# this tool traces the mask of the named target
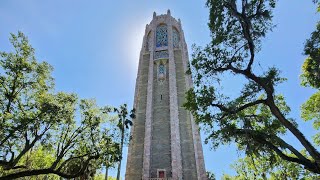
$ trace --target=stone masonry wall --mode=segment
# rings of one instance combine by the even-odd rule
[[[182,162],[183,176],[183,180],[193,180],[197,179],[197,170],[195,160],[195,153],[193,143],[192,131],[190,115],[188,111],[183,107],[182,107],[185,102],[186,85],[185,76],[185,72],[183,67],[182,62],[181,50],[175,50],[174,53],[174,57],[176,66],[177,94],[178,98],[179,118],[180,136],[181,150]]]
[[[155,63],[154,67],[153,92],[153,120],[152,127],[151,154],[151,158],[150,177],[157,177],[157,169],[166,169],[166,177],[171,177],[171,157],[170,136],[170,118],[169,113],[170,115],[169,104],[169,90],[168,77],[168,73],[166,73],[166,79],[160,82],[157,75],[158,67]],[[166,64],[166,69],[168,69],[168,64]]]
[[[139,82],[138,97],[137,101],[136,118],[134,121],[134,133],[130,142],[130,146],[133,146],[131,151],[131,155],[129,161],[130,161],[130,165],[127,169],[126,176],[126,180],[136,180],[141,179],[143,166],[144,139],[145,133],[145,124],[146,112],[147,90],[148,70],[150,58],[150,54],[145,54],[144,56],[143,54],[142,70]]]

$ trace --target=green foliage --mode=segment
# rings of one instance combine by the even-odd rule
[[[209,21],[209,27],[211,31],[212,41],[201,53],[199,52],[194,53],[194,58],[198,59],[198,62],[193,61],[193,65],[198,69],[206,67],[218,67],[222,68],[225,64],[232,63],[239,68],[243,65],[244,57],[248,57],[251,53],[250,51],[258,51],[261,38],[264,37],[267,32],[272,29],[271,19],[272,15],[272,10],[275,6],[275,0],[267,1],[260,1],[256,0],[243,2],[240,8],[236,1],[222,0],[207,0],[207,6],[210,10]],[[217,71],[210,71],[216,75]],[[236,11],[241,8],[240,12]]]
[[[236,163],[232,165],[232,168],[236,170],[237,174],[233,179],[250,179],[261,180],[268,179],[272,180],[285,179],[298,179],[311,180],[320,178],[320,176],[313,173],[309,171],[304,169],[302,166],[294,164],[294,163],[282,160],[279,156],[272,157],[266,156],[260,156],[258,157],[254,155],[252,156],[248,156],[239,159]],[[275,163],[269,161],[271,160]]]
[[[95,175],[93,179],[94,180],[105,180],[105,174],[99,173]],[[116,178],[111,176],[107,176],[109,177],[106,179],[111,180],[116,180]]]
[[[117,108],[114,108],[114,112],[117,113],[118,120],[117,125],[117,129],[118,133],[116,133],[120,135],[120,158],[118,166],[117,175],[117,180],[120,180],[120,176],[121,164],[123,147],[124,145],[129,143],[130,138],[129,131],[129,126],[132,126],[133,124],[132,119],[136,118],[135,117],[135,109],[132,109],[129,114],[126,103]]]
[[[309,86],[313,88],[320,89],[320,22],[318,22],[317,27],[315,31],[311,33],[311,37],[307,40],[305,44],[304,53],[308,56],[303,64],[302,68],[301,81],[302,86]],[[314,94],[302,105],[301,110],[302,110],[301,117],[306,121],[313,120],[313,125],[316,130],[319,130],[320,126],[320,90]],[[314,142],[318,145],[320,145],[320,133],[317,133],[314,137]],[[318,0],[314,0],[314,3],[318,3],[318,12],[320,12],[320,4]]]
[[[110,156],[113,162],[120,160],[120,150],[119,143],[114,142],[106,126],[111,108],[105,107],[97,107],[95,100],[79,100],[75,94],[70,94],[62,92],[55,93],[53,90],[54,86],[53,79],[51,76],[52,67],[46,62],[37,62],[34,54],[34,50],[29,44],[27,37],[19,31],[17,35],[11,34],[10,40],[14,48],[14,52],[1,52],[0,67],[0,127],[2,130],[0,133],[0,166],[2,170],[0,179],[8,179],[28,176],[50,174],[55,174],[66,178],[70,178],[82,176],[87,178],[95,173]],[[76,119],[76,113],[81,114],[80,119]]]
[[[280,157],[284,160],[296,163],[313,172],[320,173],[319,165],[314,162],[320,162],[320,153],[298,129],[295,120],[287,117],[290,111],[283,96],[276,93],[275,87],[287,79],[280,77],[280,70],[274,67],[270,68],[264,72],[253,69],[253,64],[257,63],[256,56],[260,51],[262,40],[273,27],[272,22],[272,12],[276,5],[276,1],[272,0],[267,1],[255,0],[246,1],[224,0],[207,0],[207,6],[210,10],[209,25],[212,41],[205,47],[194,47],[193,57],[191,71],[193,75],[195,87],[187,92],[187,101],[185,105],[193,114],[199,124],[200,122],[208,135],[206,142],[212,143],[213,147],[217,147],[221,144],[227,144],[233,142],[237,144],[239,150],[243,151],[249,156],[261,157],[265,156],[273,158],[273,165],[277,162],[275,157]],[[222,87],[225,75],[241,77],[242,89],[240,92],[230,95],[225,93]],[[303,154],[289,143],[283,140],[282,136],[289,130],[293,135],[303,146],[310,156]],[[317,41],[315,37],[320,33],[314,35],[307,44],[312,44],[308,50],[313,53]]]
[[[54,161],[55,159],[54,155],[54,151],[53,149],[45,148],[41,146],[38,147],[38,148],[30,150],[26,155],[22,157],[19,163],[19,164],[24,165],[22,164],[27,164],[29,168],[33,168],[37,169],[42,168],[49,168]]]
[[[313,124],[315,129],[319,130],[320,126],[320,91],[318,91],[309,98],[308,101],[303,104],[301,108],[302,112],[302,117],[305,121],[314,120],[314,122]]]
[[[105,175],[103,174],[99,174],[95,176],[94,179],[95,180],[105,180]],[[108,176],[108,180],[116,180],[116,178],[114,177]]]
[[[94,180],[105,180],[105,178],[104,174],[100,174],[102,173],[99,174],[94,176]]]
[[[53,155],[54,151],[52,149],[44,148],[40,146],[40,147],[31,150],[24,156],[23,156],[18,164],[18,165],[22,165],[26,164],[29,169],[34,169],[49,168],[54,161],[55,160],[54,153]],[[60,180],[60,177],[57,175],[51,174],[47,174],[45,175],[40,175],[28,177],[21,178],[19,179],[28,180],[38,180],[43,179],[56,180]]]
[[[318,5],[317,7],[317,11],[320,12],[320,4],[319,0],[313,0],[314,3]]]
[[[245,177],[237,176],[232,176],[227,174],[223,174],[222,178],[220,179],[223,180],[248,180],[244,178]]]
[[[93,180],[105,180],[105,174],[104,174],[100,172],[96,172],[95,176],[94,176]],[[108,176],[108,178],[106,179],[111,180],[116,180],[116,177]]]
[[[319,89],[320,87],[320,22],[318,22],[317,26],[315,31],[311,33],[311,37],[306,41],[304,49],[304,54],[308,56],[303,64],[302,69],[301,80],[302,80],[301,84],[304,86],[311,86],[311,87]],[[318,12],[320,12],[319,10],[320,4],[318,1],[314,1],[314,3],[318,3]]]
[[[300,83],[304,86],[310,86],[316,88],[320,88],[320,64],[319,59],[314,58],[312,58],[311,56],[307,58],[306,59],[303,64],[302,69],[302,73],[300,77],[302,82]],[[320,51],[319,50],[319,54],[320,55]],[[318,57],[319,58],[320,58],[320,56],[319,56]]]
[[[214,173],[210,172],[206,172],[206,173],[208,180],[216,180]]]

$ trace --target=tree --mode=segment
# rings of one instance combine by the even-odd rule
[[[216,180],[215,175],[214,173],[210,172],[206,172],[208,180]]]
[[[48,151],[48,150],[40,146],[39,147],[31,149],[26,155],[22,157],[19,163],[20,165],[24,164],[30,169],[38,169],[40,168],[49,166],[54,160],[54,156],[52,151]],[[57,175],[53,174],[44,174],[46,175],[41,175],[25,177],[20,178],[18,179],[25,180],[36,180],[43,179],[58,180],[61,178]],[[2,175],[6,173],[6,171],[0,170],[0,175]]]
[[[320,125],[320,22],[317,23],[316,29],[311,35],[311,37],[307,40],[305,44],[304,53],[307,57],[302,67],[301,85],[307,87],[311,87],[318,90],[317,92],[310,97],[308,101],[303,104],[301,109],[302,113],[301,117],[306,121],[313,121],[314,128],[319,131]],[[314,136],[314,142],[318,145],[320,145],[320,132]],[[318,12],[320,12],[320,2],[315,1],[313,2],[318,3]]]
[[[129,135],[128,131],[125,130],[130,128],[129,127],[130,125],[131,127],[133,123],[130,119],[135,119],[135,109],[132,109],[129,114],[127,109],[127,105],[125,104],[124,104],[119,107],[121,108],[116,108],[115,107],[114,112],[116,112],[118,116],[118,120],[117,127],[119,131],[120,137],[120,151],[121,153],[119,162],[118,166],[117,175],[117,180],[120,180],[120,172],[121,168],[122,154],[124,143],[128,143],[130,138]],[[129,116],[130,118],[129,120]]]
[[[237,176],[232,176],[227,174],[223,174],[222,178],[220,179],[225,180],[247,180],[245,178]]]
[[[115,142],[119,143],[119,136],[120,136],[118,131],[117,124],[117,116],[113,114],[112,114],[109,119],[111,119],[108,121],[108,125],[107,125],[109,130],[108,133],[111,138],[112,136],[112,140]],[[106,158],[106,162],[104,163],[105,169],[105,175],[104,179],[107,180],[111,177],[108,176],[108,172],[110,167],[114,167],[118,162],[121,159],[117,158],[117,161],[113,160],[114,156],[110,155],[109,154]],[[121,153],[119,148],[119,150],[119,156]],[[109,108],[113,109],[115,108],[111,107]]]
[[[276,4],[276,0],[253,0],[249,1],[245,0],[240,1],[232,0],[208,0],[206,4],[210,11],[209,24],[212,40],[205,48],[198,47],[194,47],[194,50],[191,70],[194,77],[195,88],[188,91],[187,96],[188,101],[185,105],[193,114],[197,121],[207,128],[209,135],[205,140],[213,142],[214,147],[225,143],[236,142],[240,150],[244,150],[248,155],[279,157],[283,160],[295,163],[314,173],[320,173],[320,154],[317,149],[303,134],[297,127],[296,121],[287,117],[290,109],[285,102],[284,97],[275,93],[275,87],[286,79],[279,76],[279,70],[274,67],[269,68],[266,72],[258,72],[252,68],[257,61],[255,57],[261,48],[261,42],[267,33],[273,28],[272,21],[272,12]],[[239,96],[235,98],[227,97],[223,92],[219,86],[223,76],[227,74],[241,77],[245,82]],[[307,154],[303,154],[292,145],[282,139],[281,136],[289,130],[306,150]]]
[[[114,142],[118,142],[120,145],[120,159],[116,162],[112,160],[108,160],[113,157],[112,156],[108,156],[105,165],[106,168],[105,173],[105,179],[107,180],[108,178],[108,170],[110,167],[114,167],[115,163],[118,163],[117,174],[117,179],[121,178],[120,177],[120,174],[123,149],[124,145],[128,144],[130,139],[129,131],[129,126],[132,126],[133,122],[132,121],[135,117],[135,109],[132,109],[128,115],[128,111],[127,104],[123,104],[118,108],[113,108],[115,114],[112,115],[114,115],[109,122],[110,131],[110,136],[112,136]]]
[[[105,180],[105,174],[104,174],[99,173],[95,175],[93,180]],[[116,178],[114,177],[108,176],[106,180],[116,180]]]
[[[244,158],[240,158],[236,163],[232,165],[232,168],[236,170],[237,175],[232,178],[237,179],[249,179],[264,180],[268,179],[272,180],[283,179],[299,179],[308,180],[319,179],[320,176],[309,171],[305,169],[300,165],[295,165],[297,164],[281,159],[278,155],[273,158],[268,156],[260,156],[258,157],[254,155],[249,156],[245,156]],[[304,154],[306,152],[301,152]]]
[[[303,72],[301,76],[302,82],[301,84],[304,86],[311,86],[311,87],[319,89],[320,87],[320,64],[319,60],[320,58],[320,23],[318,23],[316,29],[311,35],[310,39],[307,40],[305,44],[304,54],[308,56],[308,57],[305,61],[302,68],[302,72]]]
[[[88,177],[94,174],[95,170],[99,168],[108,155],[112,155],[116,161],[119,159],[119,144],[112,141],[112,138],[108,135],[108,129],[104,127],[104,122],[107,121],[106,116],[111,110],[110,108],[97,106],[95,100],[79,100],[75,94],[70,94],[62,92],[55,93],[53,89],[54,87],[54,82],[51,76],[52,67],[47,62],[37,62],[34,54],[34,50],[29,44],[27,37],[19,31],[17,35],[11,34],[10,40],[14,48],[14,52],[1,52],[0,67],[0,148],[0,168],[1,170],[0,179],[11,179],[37,175],[54,174],[65,178]],[[43,152],[48,155],[44,156],[39,152]],[[76,114],[82,116],[76,119]]]

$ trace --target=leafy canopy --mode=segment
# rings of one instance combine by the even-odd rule
[[[297,163],[312,172],[316,173],[320,173],[320,154],[317,149],[303,134],[297,127],[297,123],[291,118],[287,117],[290,109],[286,104],[285,98],[280,94],[276,94],[275,87],[287,79],[280,77],[280,71],[275,67],[271,67],[266,71],[257,70],[254,65],[258,64],[256,57],[262,47],[262,40],[273,27],[272,20],[272,12],[276,5],[276,0],[208,0],[206,4],[210,12],[209,21],[209,25],[212,41],[205,47],[194,47],[193,57],[191,71],[193,75],[194,79],[195,88],[188,90],[186,107],[192,112],[198,122],[202,124],[208,134],[205,142],[212,142],[214,147],[228,143],[235,142],[240,150],[245,151],[247,155],[264,156],[274,159],[280,158],[286,161]],[[225,76],[231,76],[240,77],[242,81],[234,82],[242,85],[242,89],[231,96],[226,93],[221,86],[225,83]],[[307,154],[302,153],[289,143],[281,138],[287,131],[290,131],[306,150]]]
[[[81,176],[85,178],[93,175],[96,169],[101,168],[107,157],[112,156],[112,161],[116,163],[119,159],[119,143],[114,142],[106,124],[109,120],[108,113],[112,110],[107,107],[98,107],[95,100],[79,100],[76,94],[60,92],[54,92],[54,82],[51,76],[52,67],[46,62],[38,62],[34,55],[34,50],[29,43],[27,38],[21,31],[16,34],[11,34],[10,41],[14,48],[13,52],[0,52],[0,58],[0,162],[0,179],[9,179],[35,175],[54,174],[66,178],[72,178]]]
[[[251,156],[246,156],[243,158],[241,158],[235,163],[231,166],[236,172],[238,174],[235,176],[226,176],[230,179],[237,180],[245,180],[249,179],[262,180],[268,179],[272,180],[285,179],[299,179],[308,180],[319,179],[320,177],[319,175],[312,173],[301,166],[288,161],[285,161],[278,156],[275,159],[268,156],[257,156],[253,155]],[[301,152],[304,154],[306,152]]]

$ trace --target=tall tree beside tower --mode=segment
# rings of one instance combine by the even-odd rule
[[[298,128],[295,120],[288,117],[290,109],[286,104],[283,96],[276,94],[275,89],[277,85],[285,80],[285,78],[280,77],[279,70],[275,67],[271,67],[266,72],[261,72],[254,69],[253,65],[258,63],[256,58],[261,48],[263,38],[274,27],[272,23],[272,12],[276,5],[276,0],[253,0],[249,1],[245,0],[238,1],[234,0],[207,0],[207,6],[210,11],[209,24],[212,40],[205,48],[195,47],[194,50],[192,64],[192,70],[196,87],[188,92],[188,103],[185,105],[192,111],[198,122],[207,127],[210,133],[206,140],[212,142],[215,147],[221,144],[234,142],[238,145],[239,149],[245,151],[247,155],[267,156],[274,160],[277,156],[283,160],[297,164],[314,173],[320,174],[320,154],[315,145],[308,140]],[[243,78],[246,82],[236,98],[228,98],[221,89],[220,83],[224,74],[229,74]],[[314,33],[306,45],[306,53],[311,52],[310,57],[312,59],[312,55],[316,56],[319,51],[318,37],[319,33]],[[308,83],[319,84],[318,78],[319,66],[313,64],[320,62],[315,59],[309,65],[313,66],[311,74],[304,74],[303,77]],[[290,131],[296,140],[300,142],[307,153],[303,153],[291,144],[282,139],[282,135],[288,131]],[[309,47],[316,52],[315,54],[310,51]],[[309,46],[311,41],[313,45]]]
[[[96,169],[99,169],[108,156],[113,156],[115,161],[119,158],[119,145],[108,134],[108,130],[104,124],[108,119],[106,115],[110,113],[109,109],[105,107],[98,107],[95,100],[89,99],[79,100],[76,95],[62,92],[54,93],[54,82],[51,76],[52,67],[47,62],[38,62],[34,55],[34,50],[29,43],[28,39],[21,31],[16,34],[11,34],[10,41],[14,48],[14,52],[0,52],[0,59],[0,159],[0,179],[11,179],[29,176],[37,176],[44,177],[44,175],[53,174],[65,178],[85,177],[87,178],[94,175]],[[76,119],[76,113],[82,116]]]

